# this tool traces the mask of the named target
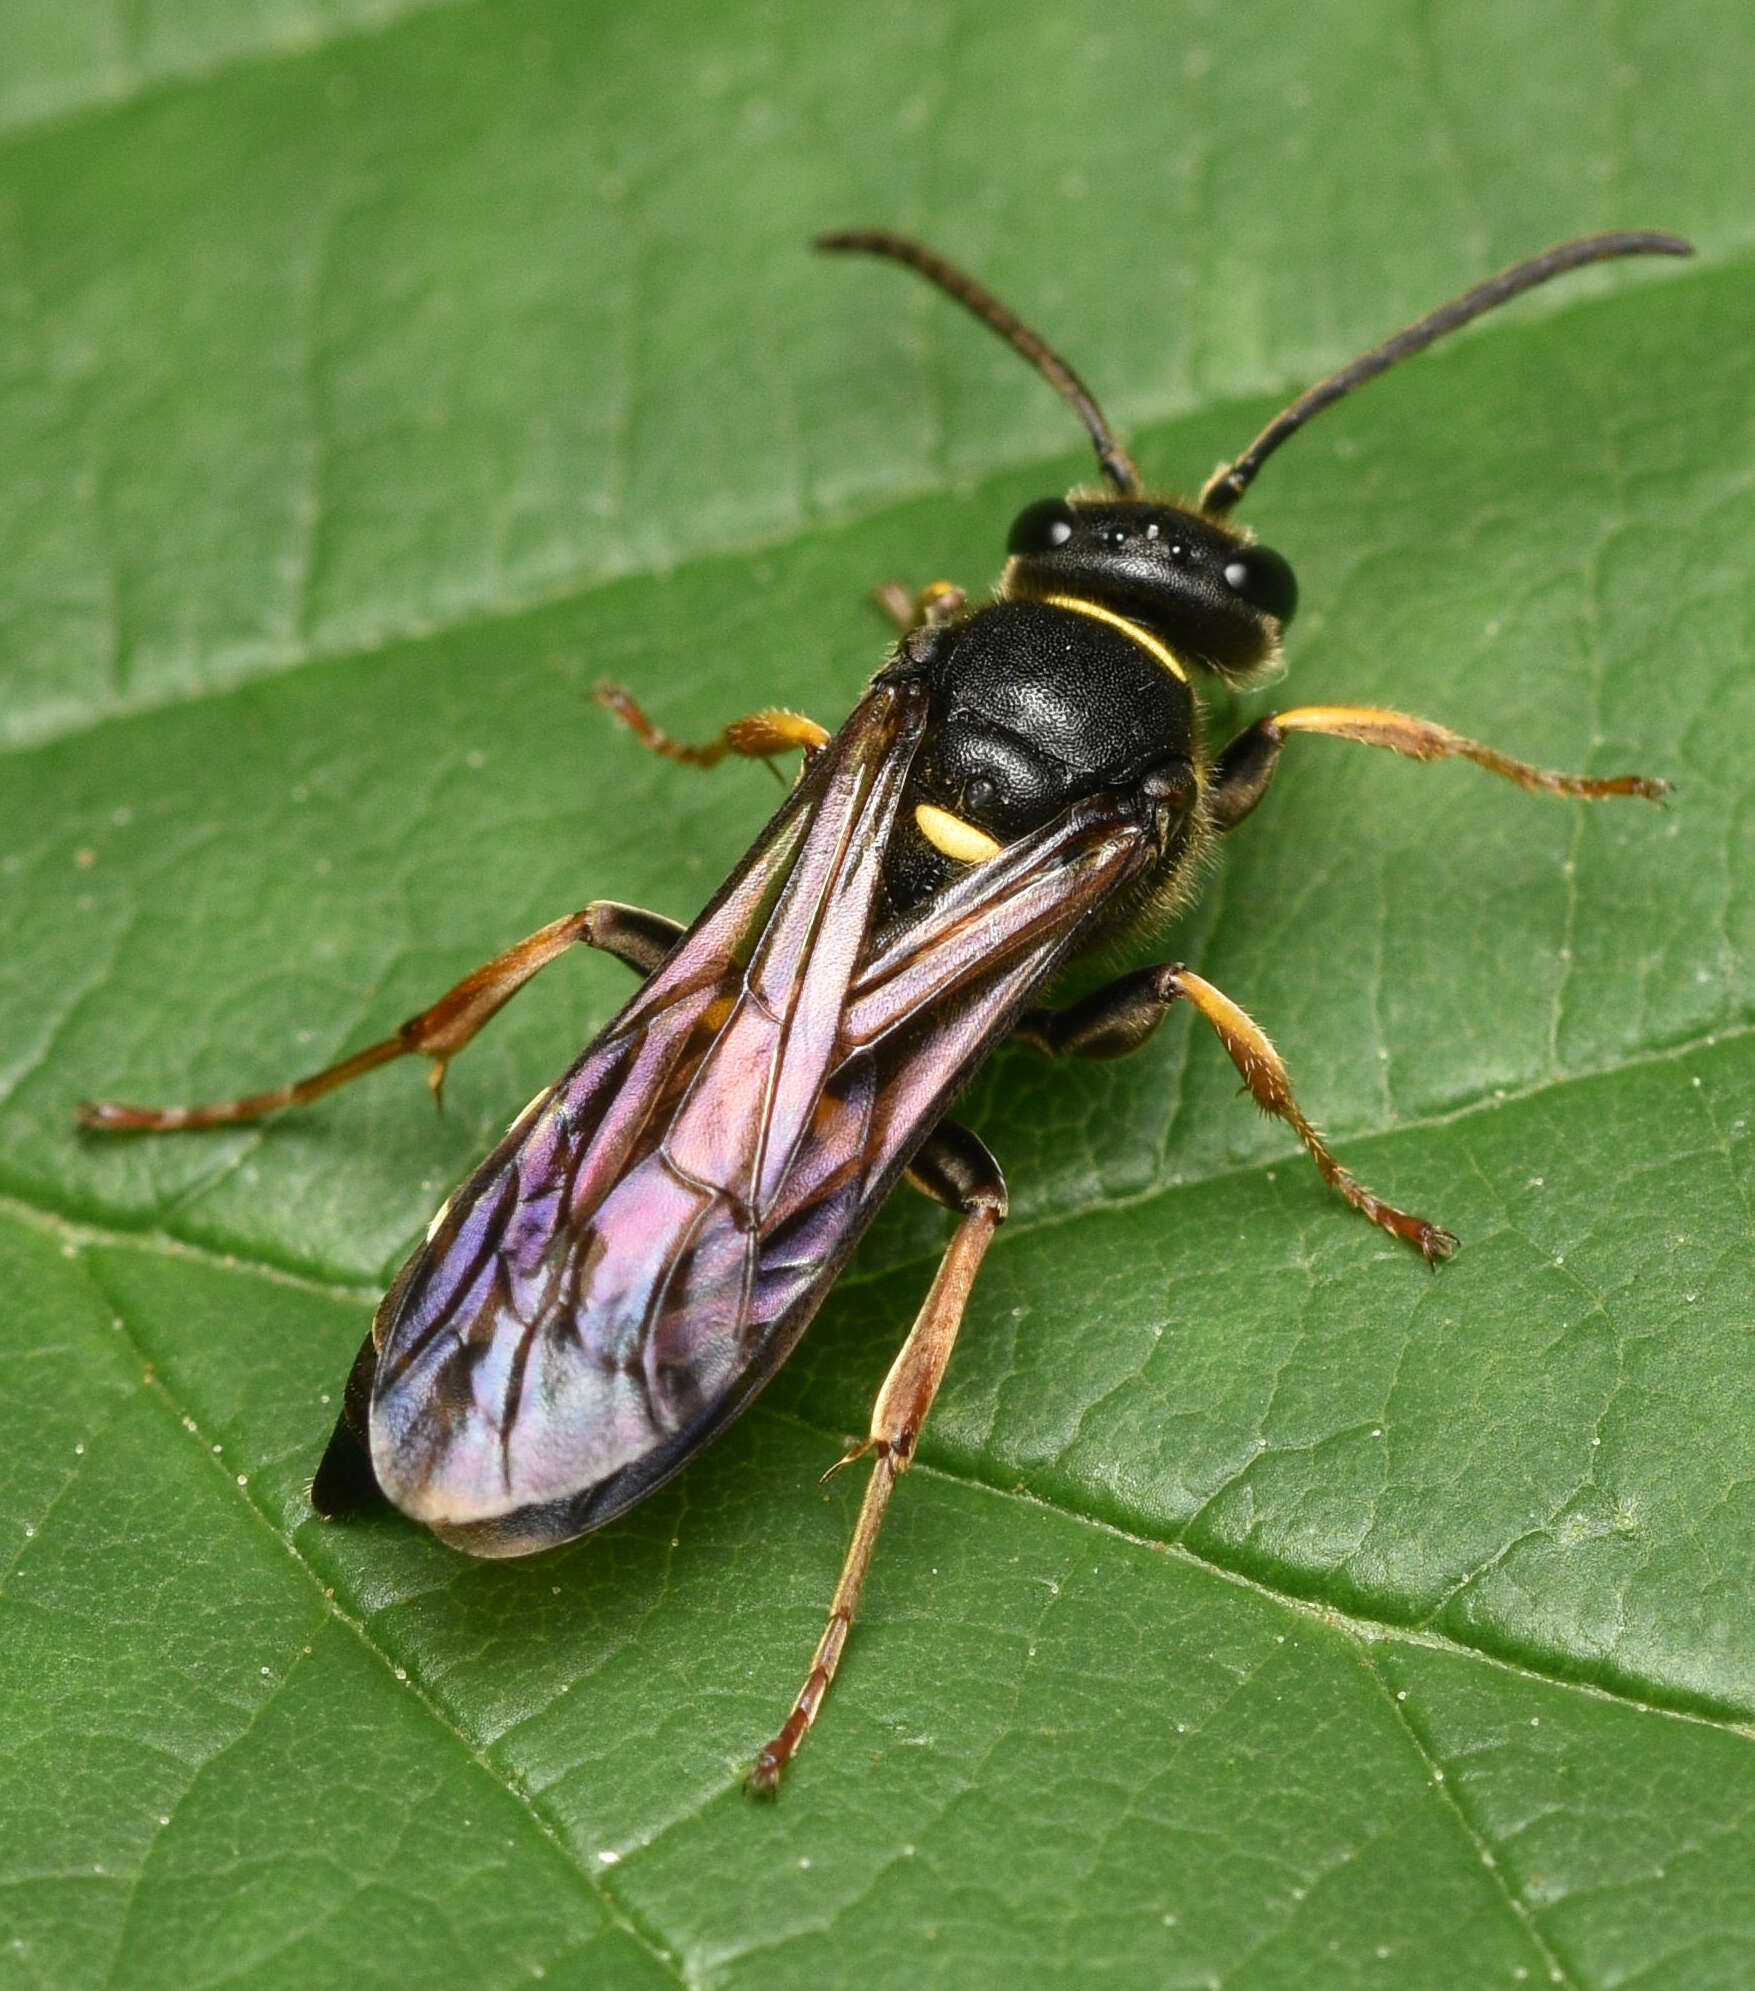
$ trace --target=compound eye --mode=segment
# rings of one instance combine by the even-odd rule
[[[1033,555],[1051,552],[1063,546],[1073,536],[1074,522],[1072,510],[1062,499],[1046,499],[1033,504],[1020,513],[1012,525],[1008,539],[1008,553],[1015,555]]]
[[[1229,588],[1247,604],[1284,624],[1289,623],[1296,611],[1298,596],[1296,580],[1289,563],[1269,548],[1257,545],[1240,550],[1224,565],[1223,576]]]

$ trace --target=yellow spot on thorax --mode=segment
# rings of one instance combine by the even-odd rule
[[[923,836],[940,852],[956,861],[973,864],[986,861],[997,855],[1002,847],[997,841],[971,824],[934,805],[921,803],[915,809],[915,821]]]
[[[1187,673],[1180,661],[1169,648],[1142,626],[1088,599],[1071,595],[1051,594],[1040,598],[1044,604],[1078,614],[1112,627],[1146,650],[1165,670],[1185,685],[1188,681]]]

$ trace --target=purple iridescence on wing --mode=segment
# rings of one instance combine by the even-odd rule
[[[387,1493],[405,1511],[435,1524],[468,1524],[561,1498],[600,1483],[674,1437],[736,1383],[772,1317],[754,1307],[761,1178],[783,1174],[828,1078],[838,1017],[870,927],[881,852],[909,761],[888,751],[908,701],[891,692],[870,697],[694,932],[536,1111],[472,1177],[392,1293],[375,1329],[381,1352],[370,1417],[374,1466]]]
[[[581,1532],[675,1469],[757,1390],[788,1351],[894,1179],[958,1087],[1099,909],[1148,859],[1146,838],[1114,799],[1095,798],[990,860],[881,933],[874,932],[883,858],[926,711],[924,686],[905,678],[877,683],[701,919],[624,1011],[462,1187],[380,1309],[370,1425],[374,1471],[396,1505],[483,1553],[522,1552]]]

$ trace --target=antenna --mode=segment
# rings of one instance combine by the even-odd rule
[[[1394,364],[1521,293],[1580,266],[1614,257],[1647,254],[1686,256],[1694,253],[1692,243],[1675,235],[1653,231],[1619,231],[1568,241],[1505,269],[1435,309],[1306,390],[1270,422],[1240,456],[1216,470],[1200,494],[1200,511],[1207,516],[1225,516],[1245,493],[1267,458],[1312,417]]]
[[[817,237],[813,245],[819,251],[866,253],[885,257],[916,271],[962,305],[1021,354],[1073,408],[1090,436],[1101,472],[1119,497],[1137,497],[1144,494],[1143,480],[1131,457],[1116,439],[1096,400],[1073,369],[1035,332],[963,269],[914,239],[892,231],[874,228],[845,230]]]

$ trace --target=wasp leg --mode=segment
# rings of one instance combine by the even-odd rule
[[[966,592],[955,584],[944,580],[936,581],[912,596],[905,583],[891,579],[873,590],[873,600],[905,635],[921,628],[937,626],[954,618],[966,605]]]
[[[974,1135],[953,1123],[943,1123],[928,1140],[910,1169],[910,1181],[963,1215],[926,1298],[875,1402],[868,1438],[839,1463],[845,1466],[869,1450],[876,1458],[826,1626],[805,1683],[786,1722],[759,1755],[746,1783],[753,1796],[773,1796],[787,1767],[815,1719],[837,1669],[893,1487],[912,1459],[917,1439],[947,1365],[977,1270],[1008,1205],[1005,1184],[997,1163]]]
[[[1056,1056],[1111,1058],[1127,1055],[1148,1040],[1177,999],[1187,1000],[1213,1028],[1258,1105],[1293,1128],[1325,1180],[1369,1220],[1415,1246],[1431,1264],[1452,1256],[1457,1238],[1427,1220],[1394,1208],[1361,1184],[1338,1161],[1296,1103],[1284,1063],[1265,1032],[1230,997],[1180,964],[1162,964],[1125,975],[1064,1010],[1032,1009],[1021,1018],[1015,1034],[1038,1050]]]
[[[184,1131],[253,1121],[288,1107],[301,1106],[399,1057],[418,1053],[434,1060],[428,1081],[438,1099],[448,1063],[533,975],[578,943],[612,954],[644,976],[655,970],[685,929],[659,915],[609,901],[600,901],[553,922],[465,977],[429,1008],[404,1022],[394,1035],[310,1076],[236,1100],[184,1107],[142,1108],[109,1101],[81,1101],[74,1114],[81,1127],[109,1132],[157,1132]]]
[[[766,708],[730,722],[710,741],[698,745],[680,742],[655,724],[627,688],[605,680],[595,687],[594,697],[628,726],[642,745],[662,756],[691,766],[710,767],[729,756],[767,760],[793,750],[802,750],[806,766],[828,742],[831,733],[810,718],[779,708]]]
[[[1670,786],[1661,779],[1633,775],[1599,778],[1559,773],[1512,758],[1436,723],[1383,708],[1338,705],[1297,708],[1264,717],[1235,737],[1219,755],[1207,795],[1216,827],[1225,832],[1237,826],[1257,805],[1269,784],[1286,737],[1295,732],[1323,734],[1384,748],[1423,761],[1459,756],[1532,792],[1590,801],[1626,795],[1660,801]]]

